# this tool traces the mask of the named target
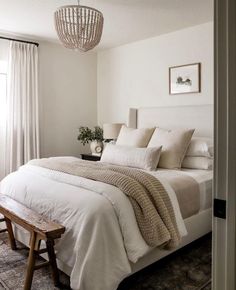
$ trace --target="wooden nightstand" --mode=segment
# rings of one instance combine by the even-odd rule
[[[84,160],[95,161],[100,161],[101,157],[101,156],[94,155],[90,154],[81,154],[81,158]]]

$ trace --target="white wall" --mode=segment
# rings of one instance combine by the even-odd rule
[[[97,124],[97,90],[96,86],[97,80],[97,57],[95,53],[82,53],[73,51],[66,49],[59,45],[51,43],[41,42],[39,48],[40,70],[40,121],[41,143],[41,157],[64,155],[72,155],[77,156],[86,149],[77,141],[78,127],[84,125],[89,126],[93,126]]]
[[[92,126],[96,125],[98,120],[100,124],[107,122],[126,122],[129,107],[178,105],[197,104],[213,104],[213,23],[207,23],[197,26],[115,48],[99,52],[98,56],[94,53],[88,53],[84,54],[66,49],[59,45],[41,41],[39,48],[40,70],[40,118],[41,140],[41,157],[60,155],[77,155],[86,149],[77,141],[78,127],[83,125]],[[168,90],[168,70],[169,66],[185,64],[195,62],[202,62],[202,94],[177,95],[170,96]],[[0,49],[3,55],[6,50],[1,44]]]
[[[207,23],[198,26],[192,27],[153,38],[133,43],[104,51],[98,52],[98,79],[97,83],[98,105],[98,122],[101,124],[107,122],[126,122],[129,107],[158,106],[186,105],[203,104],[213,104],[213,23]],[[201,62],[202,66],[202,92],[197,94],[175,95],[169,95],[168,67],[172,66],[192,63]]]

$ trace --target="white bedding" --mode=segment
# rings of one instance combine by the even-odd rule
[[[133,209],[127,197],[116,187],[106,184],[34,166],[26,165],[21,167],[18,171],[7,176],[0,184],[0,191],[23,203],[38,212],[47,216],[51,219],[63,224],[66,228],[66,232],[56,245],[57,253],[57,258],[72,269],[71,276],[71,287],[74,289],[85,290],[115,290],[122,279],[131,272],[130,261],[134,263],[141,257],[151,250],[143,239],[138,228]],[[178,227],[182,236],[186,235],[186,230],[175,194],[169,186],[163,182],[172,202],[175,211]]]

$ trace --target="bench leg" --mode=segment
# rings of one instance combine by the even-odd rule
[[[12,227],[11,220],[9,220],[9,219],[5,217],[5,220],[8,233],[10,244],[12,250],[16,250],[17,249],[15,240],[13,231]]]
[[[55,287],[56,287],[60,286],[59,275],[58,267],[57,266],[56,257],[54,249],[54,240],[47,240],[46,242],[48,254],[49,260],[51,266],[53,278]]]
[[[31,288],[33,277],[35,262],[35,251],[37,240],[37,235],[34,231],[32,234],[31,232],[30,245],[30,249],[29,253],[28,262],[26,273],[26,277],[24,286],[24,290],[30,290]]]

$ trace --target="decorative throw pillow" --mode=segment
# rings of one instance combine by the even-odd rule
[[[206,157],[190,156],[185,156],[185,157],[182,163],[182,168],[197,169],[212,170],[213,166],[213,159],[211,158]]]
[[[186,156],[205,157],[212,157],[213,155],[213,141],[211,138],[199,137],[193,137],[189,145],[188,149],[186,153]]]
[[[154,132],[150,141],[147,147],[155,147],[162,146],[162,150],[160,159],[158,167],[170,169],[181,169],[181,164],[185,155],[186,151],[188,147],[194,131],[194,129],[185,129],[167,130],[157,127]]]
[[[137,129],[129,128],[124,125],[123,125],[118,136],[116,144],[119,145],[129,146],[136,147],[146,147],[153,133],[154,129],[155,128],[143,128]]]
[[[101,162],[104,162],[116,165],[136,168],[143,169],[151,171],[152,170],[156,170],[160,158],[161,150],[161,146],[153,148],[135,148],[128,146],[121,146],[108,143],[106,146],[101,157]]]

